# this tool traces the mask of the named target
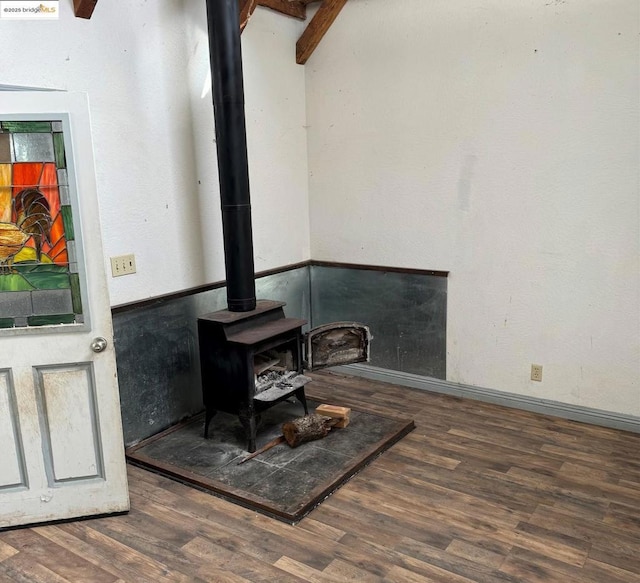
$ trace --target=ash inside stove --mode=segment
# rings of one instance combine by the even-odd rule
[[[312,380],[311,378],[292,370],[270,370],[255,377],[255,399],[262,401],[272,401],[277,399],[284,394],[291,393],[291,391],[302,387]]]

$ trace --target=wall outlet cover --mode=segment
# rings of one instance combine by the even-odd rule
[[[542,380],[542,373],[543,369],[542,365],[532,364],[531,367],[531,380],[534,381],[541,382]]]

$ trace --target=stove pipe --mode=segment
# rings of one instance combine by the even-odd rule
[[[238,312],[250,311],[256,308],[251,217],[244,103],[243,78],[240,39],[239,8],[237,0],[206,0],[216,138],[221,201],[227,287],[227,302],[229,311]]]

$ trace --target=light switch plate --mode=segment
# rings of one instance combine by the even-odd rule
[[[111,263],[112,277],[117,277],[136,273],[135,254],[128,254],[126,255],[116,256],[110,258]]]

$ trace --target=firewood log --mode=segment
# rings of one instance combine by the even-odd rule
[[[324,438],[328,434],[335,422],[333,418],[315,414],[296,419],[290,422],[284,423],[282,428],[285,439],[290,447],[296,447],[306,442]]]
[[[317,407],[316,408],[315,412],[320,415],[330,417],[336,420],[334,427],[337,428],[344,428],[349,424],[351,408],[327,404],[322,404]]]

